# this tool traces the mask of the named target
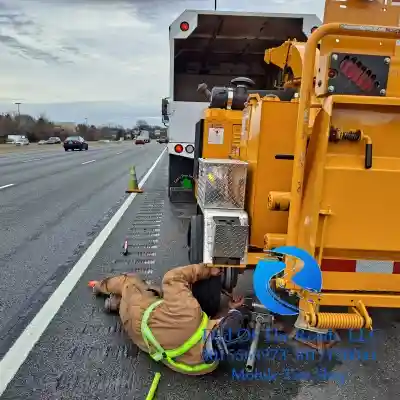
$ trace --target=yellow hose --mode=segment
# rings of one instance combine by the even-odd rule
[[[154,398],[155,393],[158,386],[159,380],[160,382],[161,375],[160,373],[156,373],[151,386],[149,390],[149,392],[146,398],[146,400],[153,400]]]

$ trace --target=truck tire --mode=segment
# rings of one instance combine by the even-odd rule
[[[221,278],[223,289],[225,289],[227,292],[232,293],[233,289],[237,286],[239,272],[238,268],[227,267],[223,269],[223,272]]]
[[[191,217],[190,225],[188,230],[187,243],[189,251],[189,260],[190,264],[197,264],[203,262],[203,244],[204,240],[203,238],[204,228],[203,215],[196,215]]]

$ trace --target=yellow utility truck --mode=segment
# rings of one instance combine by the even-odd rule
[[[326,0],[323,24],[315,29],[306,41],[298,42],[292,38],[280,45],[265,50],[264,61],[280,68],[281,73],[273,92],[257,91],[248,94],[242,118],[240,144],[228,150],[220,145],[221,153],[207,138],[216,133],[207,128],[214,121],[212,115],[222,115],[222,108],[206,110],[203,123],[202,151],[195,161],[196,190],[198,211],[192,218],[188,236],[191,262],[203,262],[208,265],[224,267],[224,288],[231,291],[237,283],[238,274],[245,269],[254,268],[260,260],[280,258],[286,263],[285,272],[270,282],[274,291],[287,290],[298,295],[300,312],[295,328],[319,332],[340,329],[373,328],[368,307],[400,308],[400,241],[398,236],[400,213],[395,204],[400,197],[400,65],[396,46],[400,36],[400,2],[387,0]],[[293,283],[290,277],[302,268],[302,263],[292,257],[281,257],[272,251],[282,245],[295,246],[308,252],[317,260],[322,272],[322,289],[320,293],[307,292]],[[330,306],[344,306],[349,312],[331,312]],[[319,308],[329,306],[323,313]]]

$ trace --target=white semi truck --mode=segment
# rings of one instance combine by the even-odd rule
[[[140,133],[140,138],[142,138],[143,139],[145,143],[149,143],[150,141],[149,131],[145,130],[142,130]]]
[[[162,115],[164,124],[168,126],[169,176],[169,194],[171,202],[189,202],[194,201],[193,189],[186,183],[193,175],[193,169],[195,149],[195,131],[196,123],[201,120],[203,111],[210,104],[203,94],[197,91],[198,85],[205,82],[210,88],[217,86],[227,86],[233,78],[243,76],[254,80],[256,89],[274,89],[274,85],[279,73],[279,69],[264,62],[265,49],[280,45],[289,38],[305,42],[313,27],[318,26],[322,23],[316,15],[304,14],[269,14],[234,12],[185,10],[169,27],[170,47],[170,90],[169,97],[162,100]]]

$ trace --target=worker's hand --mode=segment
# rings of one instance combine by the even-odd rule
[[[229,307],[234,309],[238,308],[244,304],[244,296],[238,295],[233,295],[232,298],[233,299],[229,301]]]
[[[214,267],[210,268],[210,275],[212,276],[216,276],[221,275],[221,268],[217,268]]]

